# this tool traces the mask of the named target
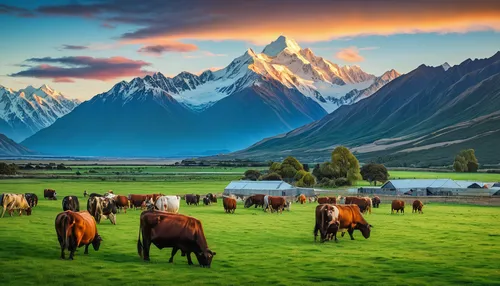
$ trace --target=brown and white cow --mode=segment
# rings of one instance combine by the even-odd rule
[[[14,210],[19,210],[19,215],[21,216],[22,215],[22,211],[24,211],[28,216],[31,215],[32,210],[26,199],[24,194],[13,194],[5,193],[7,194],[3,194],[2,205],[3,209],[2,211],[1,218],[3,218],[6,211],[8,211],[11,217]]]
[[[423,204],[420,200],[415,200],[413,203],[413,207],[412,214],[413,212],[417,213],[417,212],[421,214],[423,214],[423,210],[422,210],[424,205]]]
[[[352,197],[347,196],[349,197],[345,197],[345,204],[354,204],[358,206],[363,214],[365,214],[368,212],[371,214],[372,201],[371,198],[367,197]]]
[[[336,242],[338,242],[337,235],[338,231],[342,231],[342,237],[345,231],[349,233],[351,240],[354,240],[353,233],[355,229],[359,229],[365,239],[367,240],[370,236],[372,224],[371,226],[364,218],[360,210],[359,206],[352,204],[350,205],[332,205],[333,209],[332,214],[333,218],[327,230],[327,236],[331,235],[329,239],[334,238]]]
[[[300,202],[300,204],[302,204],[306,203],[306,196],[304,194],[300,194],[297,198],[296,202]]]
[[[55,200],[57,199],[56,196],[57,194],[55,190],[51,189],[44,189],[44,198],[47,199],[51,200]]]
[[[210,268],[212,260],[216,253],[211,251],[208,247],[201,222],[196,218],[179,214],[175,214],[159,211],[144,211],[140,217],[139,238],[138,236],[137,247],[139,256],[146,261],[150,261],[150,247],[152,242],[158,249],[168,248],[172,248],[171,256],[168,263],[173,263],[173,258],[179,249],[183,254],[187,256],[188,264],[193,265],[191,258],[191,253],[195,253],[200,266]],[[141,233],[143,240],[141,243]]]
[[[287,207],[287,203],[285,198],[280,196],[267,196],[268,198],[268,204],[271,211],[271,212],[282,213],[283,209],[284,209]]]
[[[335,197],[320,197],[317,200],[319,205],[320,204],[336,204],[337,202],[337,198]]]
[[[320,236],[321,243],[325,241],[327,237],[327,230],[331,222],[334,223],[333,220],[333,205],[325,204],[321,204],[316,206],[315,213],[315,225],[313,233],[314,235],[314,241],[318,240],[317,239],[318,232],[319,230]]]
[[[101,219],[109,219],[112,224],[116,225],[116,217],[117,209],[114,200],[101,197],[90,197],[87,203],[87,208],[88,212],[92,215],[97,223],[101,223]]]
[[[391,214],[394,213],[395,210],[397,214],[400,210],[404,215],[405,202],[401,200],[393,200],[391,206]]]
[[[115,202],[117,208],[120,212],[123,209],[126,214],[127,209],[129,206],[129,201],[127,197],[122,195],[116,195],[113,199]]]
[[[223,206],[226,213],[233,213],[233,215],[235,211],[237,206],[237,202],[235,198],[231,197],[223,196]]]
[[[76,249],[80,247],[85,246],[84,254],[88,254],[88,247],[91,243],[95,251],[98,251],[101,243],[102,239],[98,233],[96,223],[93,217],[87,211],[76,212],[68,211],[57,214],[55,221],[56,234],[61,248],[61,259],[65,259],[65,248],[70,252],[69,260],[73,260]]]

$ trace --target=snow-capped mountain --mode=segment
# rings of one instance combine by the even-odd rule
[[[291,89],[295,89],[304,95],[313,98],[326,112],[331,112],[341,105],[341,98],[354,89],[361,90],[368,88],[374,92],[376,87],[381,88],[380,82],[374,85],[376,77],[361,70],[360,66],[340,66],[314,54],[310,48],[303,49],[292,39],[282,36],[265,47],[261,53],[255,53],[252,49],[248,49],[243,55],[233,60],[226,68],[213,72],[208,70],[199,75],[183,72],[172,78],[165,77],[161,72],[141,79],[135,79],[129,83],[118,83],[127,87],[123,96],[134,92],[138,86],[145,85],[157,93],[166,92],[182,104],[199,113],[220,100],[253,85],[258,85],[259,81],[272,79]]]
[[[349,105],[354,103],[364,98],[366,98],[372,95],[382,87],[401,75],[393,69],[392,70],[385,72],[382,76],[375,78],[374,82],[367,88],[362,90],[354,89],[349,92],[344,96],[338,99],[338,105]]]
[[[30,136],[36,132],[51,125],[59,118],[72,111],[81,102],[75,99],[69,99],[57,91],[46,85],[42,85],[41,87],[37,88],[30,86],[20,90],[16,91],[6,87],[0,86],[0,133],[4,133],[9,137],[18,142]]]
[[[446,71],[452,67],[446,62],[445,63],[441,65],[444,70]]]

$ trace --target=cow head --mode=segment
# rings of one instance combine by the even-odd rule
[[[32,208],[31,207],[27,207],[29,208],[25,209],[26,215],[29,216],[32,214]]]
[[[201,267],[211,268],[211,265],[213,257],[216,255],[216,252],[212,252],[211,250],[207,248],[206,250],[199,253],[196,253],[196,255]]]
[[[360,230],[364,238],[367,239],[370,237],[371,229],[372,225],[368,224],[358,224],[357,228]]]
[[[248,208],[253,205],[253,202],[251,197],[249,197],[245,200],[244,207],[244,208]]]
[[[98,251],[100,247],[101,241],[103,241],[102,237],[98,234],[97,233],[92,242],[92,245],[95,251]]]

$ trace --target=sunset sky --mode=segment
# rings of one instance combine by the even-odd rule
[[[453,66],[468,58],[483,58],[491,56],[500,50],[500,1],[494,0],[386,1],[351,0],[267,1],[189,0],[177,1],[155,0],[142,1],[130,0],[35,0],[0,0],[0,85],[16,89],[32,85],[37,87],[46,83],[71,98],[87,99],[110,88],[117,82],[158,71],[171,77],[182,71],[198,73],[204,70],[224,67],[250,47],[260,53],[264,46],[281,35],[295,39],[303,48],[310,47],[314,53],[340,65],[357,64],[365,71],[377,75],[393,68],[402,73],[408,72],[423,63],[434,66],[447,62]]]

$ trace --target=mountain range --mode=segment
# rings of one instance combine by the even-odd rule
[[[17,156],[32,155],[36,154],[36,153],[17,143],[3,134],[0,134],[0,156]]]
[[[214,154],[242,149],[264,138],[289,131],[320,119],[343,104],[349,104],[371,95],[388,82],[400,75],[392,70],[379,77],[366,73],[357,66],[340,66],[314,54],[310,49],[303,49],[292,39],[280,36],[277,40],[266,46],[260,54],[250,49],[219,71],[208,70],[198,75],[185,72],[171,78],[159,73],[118,83],[106,92],[95,96],[90,100],[82,103],[71,112],[22,142],[26,147],[45,154],[81,156],[167,156],[187,154]],[[346,99],[341,98],[352,92],[357,94]]]
[[[452,164],[454,156],[462,149],[474,148],[480,163],[487,164],[498,164],[500,135],[500,51],[490,58],[473,60],[467,59],[460,64],[452,67],[446,63],[437,67],[422,65],[386,84],[371,96],[354,104],[342,106],[330,114],[319,120],[289,132],[265,139],[241,151],[234,153],[227,157],[241,157],[265,160],[282,158],[292,154],[303,160],[316,162],[327,160],[335,146],[344,145],[350,148],[363,162],[372,161],[384,163],[390,166],[412,166],[447,165]]]
[[[18,142],[23,140],[40,130],[53,124],[56,120],[72,111],[81,101],[67,98],[59,92],[46,85],[37,88],[32,86],[16,91],[6,87],[0,86],[0,132]]]

